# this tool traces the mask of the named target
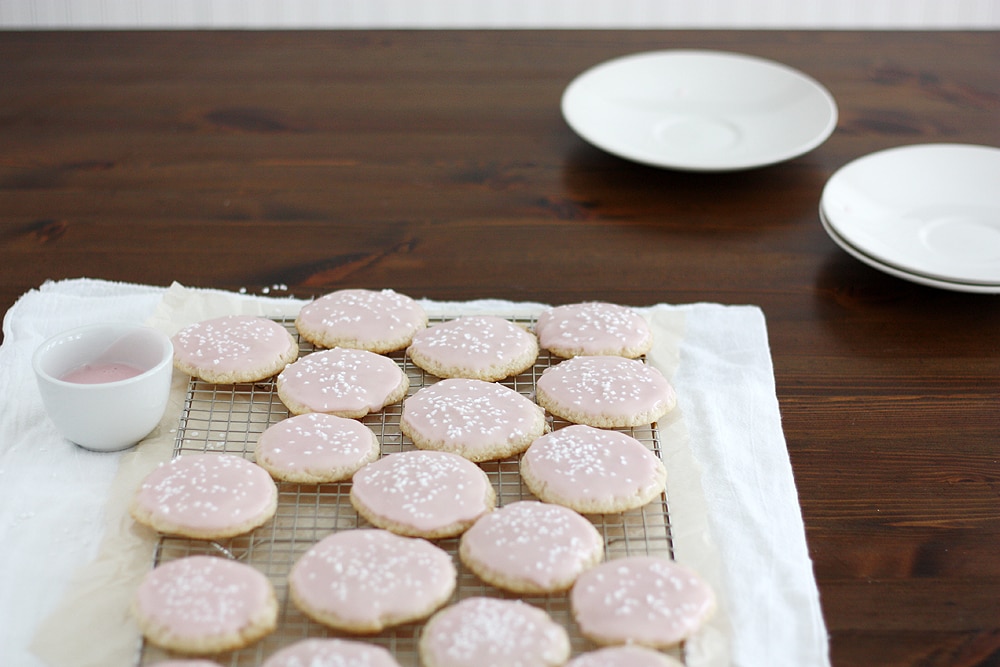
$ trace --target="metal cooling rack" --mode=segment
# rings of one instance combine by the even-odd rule
[[[154,552],[154,565],[190,555],[221,555],[252,565],[268,577],[274,585],[280,605],[278,630],[248,648],[211,658],[226,667],[255,667],[279,649],[306,637],[360,638],[327,628],[303,615],[289,599],[287,576],[296,560],[311,546],[332,532],[370,525],[359,517],[349,501],[350,482],[308,485],[278,482],[278,506],[273,520],[249,534],[221,541],[204,541],[162,535]],[[277,397],[274,378],[254,384],[214,385],[192,378],[182,407],[173,455],[210,452],[238,454],[252,460],[257,439],[267,427],[292,415]],[[655,555],[673,558],[673,550],[666,494],[642,508],[620,514],[588,516],[604,537],[607,560],[632,555]],[[596,647],[580,635],[571,616],[568,595],[527,596],[505,593],[482,582],[459,562],[457,537],[434,542],[453,556],[459,575],[452,602],[471,596],[516,597],[546,610],[569,633],[573,655]],[[518,457],[480,464],[496,488],[498,506],[533,497],[520,478]],[[402,667],[418,667],[417,641],[422,623],[412,623],[363,638],[391,650]],[[401,402],[361,420],[378,435],[383,455],[415,448],[400,431]],[[560,360],[543,350],[532,368],[501,383],[533,399],[536,380],[543,371]],[[409,395],[438,380],[411,363],[404,352],[389,354],[410,378]],[[141,641],[135,665],[150,665],[174,656],[153,645]],[[624,430],[661,456],[660,441],[655,425]],[[299,338],[292,319],[279,320],[299,341],[301,355],[318,349]],[[553,430],[569,424],[549,418]],[[533,319],[508,318],[529,327]]]

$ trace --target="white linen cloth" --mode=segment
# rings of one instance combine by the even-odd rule
[[[680,306],[657,306],[684,312],[685,329],[674,383],[687,424],[693,456],[700,465],[710,531],[718,549],[732,634],[731,663],[740,667],[823,667],[829,665],[828,643],[792,473],[781,427],[764,315],[757,307],[700,303]],[[106,320],[145,322],[160,303],[166,288],[81,279],[47,283],[23,296],[3,318],[4,343],[0,347],[0,391],[5,403],[0,422],[0,665],[7,667],[46,667],[29,649],[36,628],[57,605],[77,568],[93,559],[102,537],[104,501],[118,469],[119,454],[92,454],[62,439],[45,416],[31,368],[31,354],[47,337],[76,326]]]

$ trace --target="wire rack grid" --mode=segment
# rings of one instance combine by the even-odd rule
[[[259,569],[274,585],[280,606],[278,630],[249,647],[212,658],[221,665],[236,667],[259,666],[269,655],[298,640],[310,637],[335,637],[360,639],[328,628],[306,617],[289,599],[287,577],[294,563],[309,547],[333,532],[369,526],[355,511],[349,499],[350,482],[313,485],[278,482],[278,506],[273,519],[251,533],[222,541],[208,541],[161,535],[154,553],[153,566],[190,555],[214,555],[238,560]],[[292,415],[277,397],[274,378],[253,384],[215,385],[191,378],[179,420],[173,455],[213,452],[237,454],[253,460],[257,439],[267,427]],[[638,554],[674,558],[666,493],[659,498],[640,509],[617,514],[587,516],[603,535],[607,560]],[[434,542],[453,556],[459,575],[452,602],[472,596],[519,598],[545,610],[568,631],[574,655],[596,647],[580,635],[571,617],[568,595],[526,596],[507,593],[485,584],[459,562],[457,537]],[[533,497],[520,478],[518,456],[503,460],[479,463],[495,487],[498,506]],[[398,402],[360,420],[378,435],[382,456],[415,448],[398,428],[403,404]],[[418,667],[417,643],[422,623],[410,623],[361,639],[389,648],[402,667]],[[560,360],[543,350],[533,366],[523,373],[500,382],[532,399],[539,374]],[[388,355],[401,366],[411,382],[408,396],[438,380],[415,366],[403,352]],[[660,442],[656,424],[624,430],[661,456]],[[140,642],[136,662],[137,667],[176,657],[147,642]],[[299,340],[301,356],[317,350],[298,336],[293,320],[277,320]],[[507,318],[528,328],[534,324],[532,319]],[[548,416],[552,430],[569,424]],[[432,323],[453,318],[436,318]]]

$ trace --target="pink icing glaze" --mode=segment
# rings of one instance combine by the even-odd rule
[[[565,630],[553,621],[547,613],[522,601],[479,597],[470,597],[440,612],[430,620],[421,637],[420,651],[424,664],[432,664],[436,667],[475,667],[489,665],[517,665],[521,667],[548,667],[564,664],[569,654],[569,641]]]
[[[193,324],[183,329],[172,338],[175,358],[190,366],[211,369],[217,373],[235,372],[258,366],[271,364],[287,352],[292,343],[289,333],[279,324],[263,317],[239,316],[218,317]]]
[[[328,413],[351,413],[361,411],[377,411],[383,407],[388,397],[399,388],[405,377],[398,365],[390,358],[367,351],[342,348],[314,352],[302,357],[285,368],[277,377],[277,387],[279,392],[308,407],[310,411]]]
[[[358,529],[334,533],[315,544],[295,563],[288,578],[299,598],[312,608],[335,615],[346,623],[362,625],[381,624],[384,619],[415,615],[434,602],[446,599],[455,587],[456,572],[452,559],[445,551],[422,539],[402,537],[380,529]]]
[[[222,531],[230,527],[248,522],[270,511],[276,501],[277,488],[270,476],[264,469],[239,456],[228,454],[187,454],[160,465],[147,475],[137,491],[135,505],[151,514],[155,520],[168,523],[178,528],[199,531]]]
[[[636,439],[622,432],[595,428],[584,425],[571,425],[547,434],[535,440],[523,456],[521,465],[530,469],[532,477],[547,489],[546,496],[601,500],[624,499],[662,487],[665,471],[657,456]]]
[[[621,643],[629,641],[652,647],[665,647],[679,643],[698,630],[715,608],[715,599],[712,590],[694,571],[667,559],[644,556],[636,556],[606,562],[587,571],[579,577],[571,593],[571,605],[574,617],[585,635],[601,639],[606,643]]]
[[[462,537],[462,551],[486,569],[517,580],[530,582],[543,589],[571,582],[582,571],[601,558],[604,547],[603,538],[592,523],[578,513],[561,506],[532,501],[517,501],[480,518]]]
[[[394,340],[411,337],[413,333],[426,325],[426,316],[422,307],[410,297],[388,290],[345,289],[328,294],[304,306],[301,310],[297,319],[300,328],[314,331],[322,330],[339,339],[354,340],[362,345],[384,340]]]
[[[137,590],[135,604],[140,616],[150,620],[151,625],[169,627],[174,636],[187,638],[212,637],[239,632],[261,617],[273,592],[271,585],[265,576],[250,566],[220,557],[202,556],[191,556],[162,564],[146,575]]]
[[[257,461],[266,461],[268,466],[282,470],[297,471],[329,470],[355,467],[367,459],[373,447],[373,435],[371,430],[359,421],[321,413],[308,413],[285,419],[267,428],[260,436],[256,449]]]
[[[483,373],[494,367],[519,358],[533,350],[537,351],[537,342],[533,335],[522,328],[502,318],[494,316],[468,316],[431,326],[418,332],[414,337],[410,349],[444,367],[458,367],[469,369],[475,373]]]
[[[566,664],[566,667],[683,667],[682,663],[674,658],[645,647],[628,645],[603,648],[579,655]]]
[[[273,654],[263,663],[262,667],[399,667],[399,664],[388,650],[383,647],[358,641],[335,639],[305,639],[284,648]]]
[[[589,302],[555,307],[542,312],[537,319],[535,330],[542,348],[551,349],[579,348],[582,354],[606,354],[609,350],[639,348],[647,345],[652,337],[651,329],[645,319],[632,309],[614,304],[599,302]]]
[[[110,363],[101,363],[85,364],[72,370],[59,378],[61,381],[83,384],[97,384],[120,381],[132,378],[142,374],[145,370],[122,363],[112,362]]]
[[[613,356],[579,356],[559,363],[546,369],[538,379],[536,385],[538,391],[544,391],[551,402],[576,412],[601,415],[611,418],[623,418],[634,414],[650,412],[672,408],[676,401],[674,389],[662,374],[655,368],[639,361]]]
[[[410,429],[424,440],[460,450],[468,455],[497,448],[526,438],[537,429],[544,416],[540,408],[527,398],[512,389],[496,383],[469,379],[447,379],[422,388],[403,403],[402,419]]]
[[[493,508],[487,501],[490,483],[484,472],[474,463],[456,454],[444,452],[416,450],[390,454],[358,471],[354,476],[351,492],[352,498],[379,516],[384,517],[395,523],[413,527],[422,532],[432,531],[458,522],[470,522]]]

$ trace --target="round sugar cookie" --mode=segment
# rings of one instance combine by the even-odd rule
[[[329,348],[340,347],[360,349],[382,354],[403,349],[409,345],[415,333],[427,325],[427,316],[420,304],[408,296],[390,290],[344,289],[327,294],[303,306],[294,322],[302,338],[320,347]]]
[[[652,330],[648,322],[636,311],[624,306],[602,302],[586,302],[554,307],[544,311],[538,316],[534,329],[541,347],[560,357],[568,358],[584,355],[613,355],[636,359],[650,350],[653,342]]]
[[[481,516],[495,508],[496,493],[485,472],[474,463],[456,454],[434,451],[415,450],[390,454],[364,467],[354,475],[350,495],[351,503],[360,515],[374,525],[401,535],[438,539],[460,535]]]
[[[278,373],[299,356],[298,344],[289,332],[278,323],[263,317],[240,315],[234,315],[209,319],[187,326],[173,336],[174,366],[180,371],[213,384],[226,384],[256,382],[270,377]]]
[[[544,411],[531,400],[514,390],[496,383],[472,379],[455,378],[442,380],[422,388],[404,401],[399,428],[418,448],[456,453],[474,462],[503,459],[523,451],[537,438],[543,434],[547,427]]]
[[[632,645],[622,645],[602,648],[579,655],[566,663],[566,667],[684,667],[681,662],[672,657],[645,647]]]
[[[222,667],[220,664],[212,660],[191,658],[193,659],[177,659],[162,661],[154,663],[151,667]]]
[[[129,512],[136,521],[161,533],[199,539],[222,539],[247,533],[267,522],[274,515],[277,505],[277,486],[267,471],[240,456],[219,453],[215,454],[186,454],[159,465],[144,478],[132,499]]]
[[[336,639],[325,639],[313,638],[301,640],[278,651],[265,660],[261,667],[400,667],[398,662],[388,650],[380,646],[359,641]]]
[[[318,484],[347,480],[360,468],[377,459],[380,453],[380,444],[374,432],[359,421],[322,413],[307,413],[288,418],[269,426],[260,436],[255,448],[255,461],[276,479],[301,484]]]
[[[545,369],[536,382],[536,401],[555,416],[571,422],[602,428],[632,427],[652,423],[673,409],[676,403],[676,392],[659,370],[640,361],[613,356],[577,356]]]
[[[604,553],[604,539],[593,524],[575,511],[562,506],[534,501],[516,501],[482,517],[461,537],[459,553],[462,562],[482,580],[498,588],[521,594],[551,594],[569,589],[580,573],[602,561]]]
[[[634,556],[609,561],[588,570],[577,579],[570,595],[571,611],[582,634],[596,643],[604,645],[632,643],[659,649],[677,645],[698,631],[715,610],[714,592],[697,573],[668,559],[649,556]]]
[[[190,556],[159,565],[145,575],[136,592],[132,605],[133,613],[144,636],[152,643],[169,650],[190,654],[210,654],[233,650],[249,645],[272,632],[277,626],[278,607],[274,589],[269,580],[253,567],[236,561],[214,556]]]
[[[424,667],[481,667],[485,665],[496,667],[555,667],[565,664],[570,654],[570,644],[566,630],[552,619],[547,612],[522,601],[484,597],[469,597],[434,614],[423,629],[418,644],[419,656]]]
[[[312,352],[287,366],[277,377],[276,390],[279,398],[293,415],[317,412],[358,419],[401,400],[409,389],[409,379],[397,364],[390,358],[367,351],[342,348]]]
[[[667,471],[658,456],[639,441],[626,433],[574,424],[551,432],[535,440],[521,458],[520,465],[521,476],[529,490],[540,500],[565,506],[582,513],[617,513],[645,506],[665,490]]]
[[[449,599],[456,585],[457,574],[451,555],[424,539],[403,537],[381,529],[355,529],[335,533],[314,544],[294,563],[289,576],[290,597],[300,610],[311,618],[332,628],[359,634],[376,633],[385,628],[421,619],[429,615]]]
[[[414,364],[429,373],[441,378],[468,378],[489,381],[497,381],[521,373],[533,365],[538,355],[538,345],[536,337],[524,328],[502,318],[494,316],[467,316],[433,325],[417,333],[407,351]]]

